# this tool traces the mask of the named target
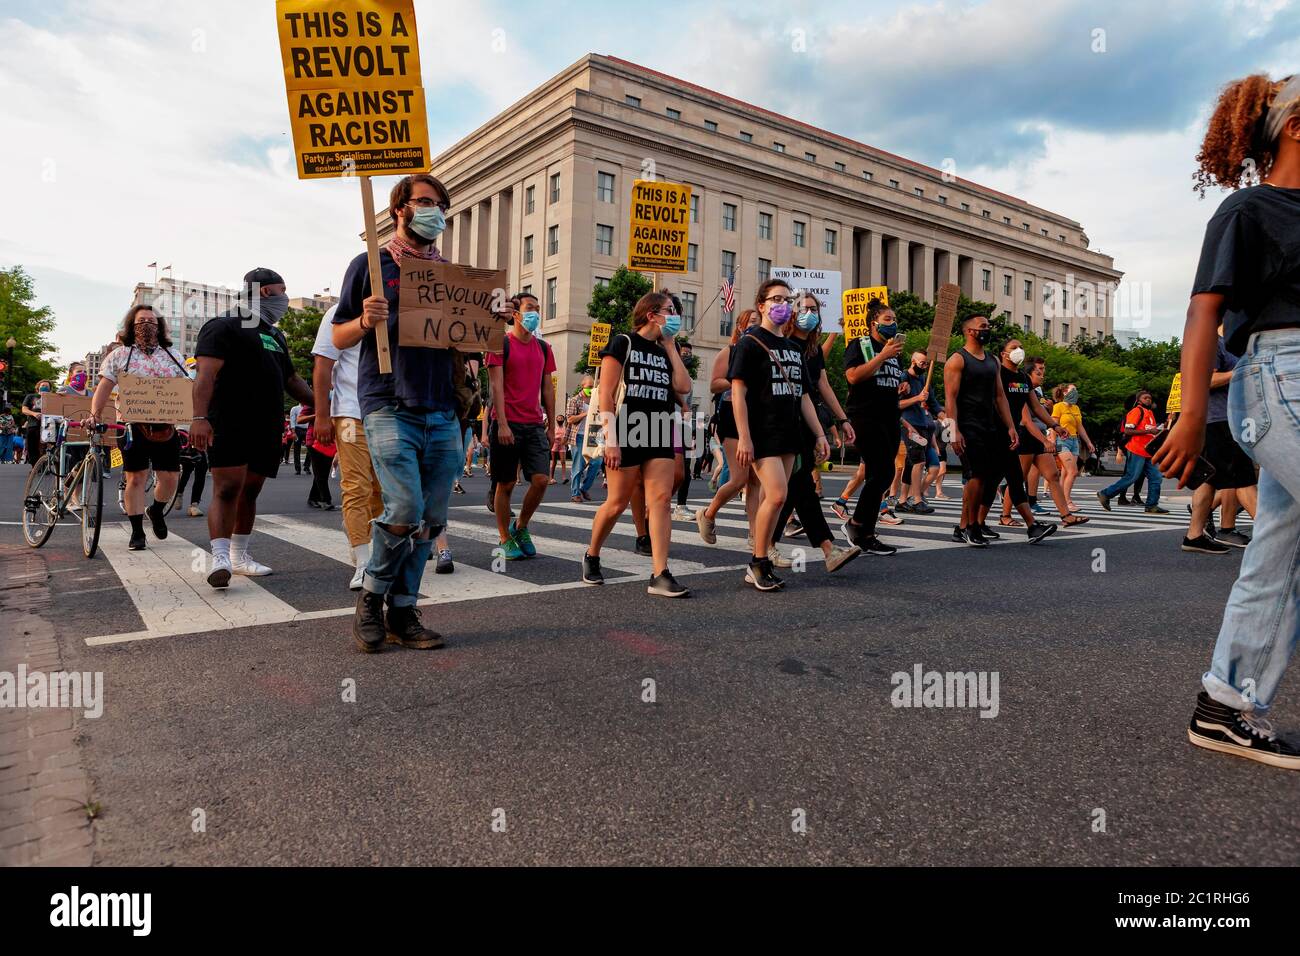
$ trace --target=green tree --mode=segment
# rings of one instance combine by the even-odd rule
[[[617,335],[631,332],[630,319],[636,303],[645,295],[654,290],[653,284],[642,273],[630,270],[621,264],[606,285],[594,287],[586,312],[593,322],[608,323],[611,327],[611,339]],[[584,373],[589,370],[587,350],[581,350],[573,366],[575,372]],[[693,380],[697,376],[700,358],[693,355],[685,365]],[[679,344],[687,343],[687,337],[679,335],[676,340]]]
[[[296,372],[310,385],[314,360],[311,353],[323,314],[318,309],[310,308],[301,310],[289,309],[278,325],[285,336],[289,349],[289,353]]]
[[[33,281],[20,264],[0,272],[0,357],[7,358],[6,342],[12,337],[16,342],[13,354],[13,368],[6,372],[11,406],[17,406],[40,379],[54,379],[58,370],[51,360],[55,349],[49,338],[55,328],[55,316],[48,306],[36,306]]]

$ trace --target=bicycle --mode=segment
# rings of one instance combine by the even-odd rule
[[[69,427],[85,427],[87,423],[64,420],[58,422],[53,443],[32,469],[25,487],[21,523],[24,537],[31,548],[38,548],[46,544],[56,524],[70,513],[80,514],[83,552],[88,559],[95,555],[100,537],[104,483],[103,434],[110,429],[121,430],[122,426],[100,423],[89,425],[89,442],[66,442]],[[66,451],[69,444],[77,446],[88,445],[86,455],[68,473]]]

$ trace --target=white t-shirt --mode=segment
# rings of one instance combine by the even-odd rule
[[[334,315],[338,305],[331,307],[323,316],[311,353],[334,360],[332,375],[331,417],[362,418],[358,395],[358,373],[361,342],[344,350],[337,349],[332,343],[332,327]]]
[[[125,373],[146,377],[188,377],[188,372],[184,367],[184,357],[176,348],[156,346],[150,354],[138,347],[119,346],[104,359],[100,372],[101,376],[116,384],[120,375]]]

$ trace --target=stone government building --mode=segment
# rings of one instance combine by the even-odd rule
[[[724,275],[736,279],[736,311],[746,308],[773,266],[839,270],[844,288],[884,285],[933,300],[939,283],[956,282],[969,297],[989,301],[1019,326],[1063,344],[1082,334],[1099,338],[1112,332],[1113,286],[1122,278],[1111,257],[1090,249],[1081,225],[1072,219],[881,150],[614,57],[589,54],[434,158],[430,171],[446,184],[454,200],[440,248],[457,264],[508,269],[510,290],[537,294],[543,310],[542,333],[555,350],[563,391],[577,384],[572,368],[591,328],[585,309],[593,291],[625,261],[631,187],[638,177],[685,183],[693,186],[689,272],[657,277],[683,300],[683,327],[703,362],[693,395],[700,409],[709,408],[707,369],[731,333],[733,318],[716,299]],[[393,229],[385,211],[379,226],[384,239]],[[1070,275],[1081,288],[1061,289]]]

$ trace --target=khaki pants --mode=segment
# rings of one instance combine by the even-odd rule
[[[332,421],[334,426],[340,474],[343,521],[350,545],[355,548],[372,540],[370,522],[381,515],[383,506],[379,483],[374,473],[362,421],[354,418],[334,417]]]

